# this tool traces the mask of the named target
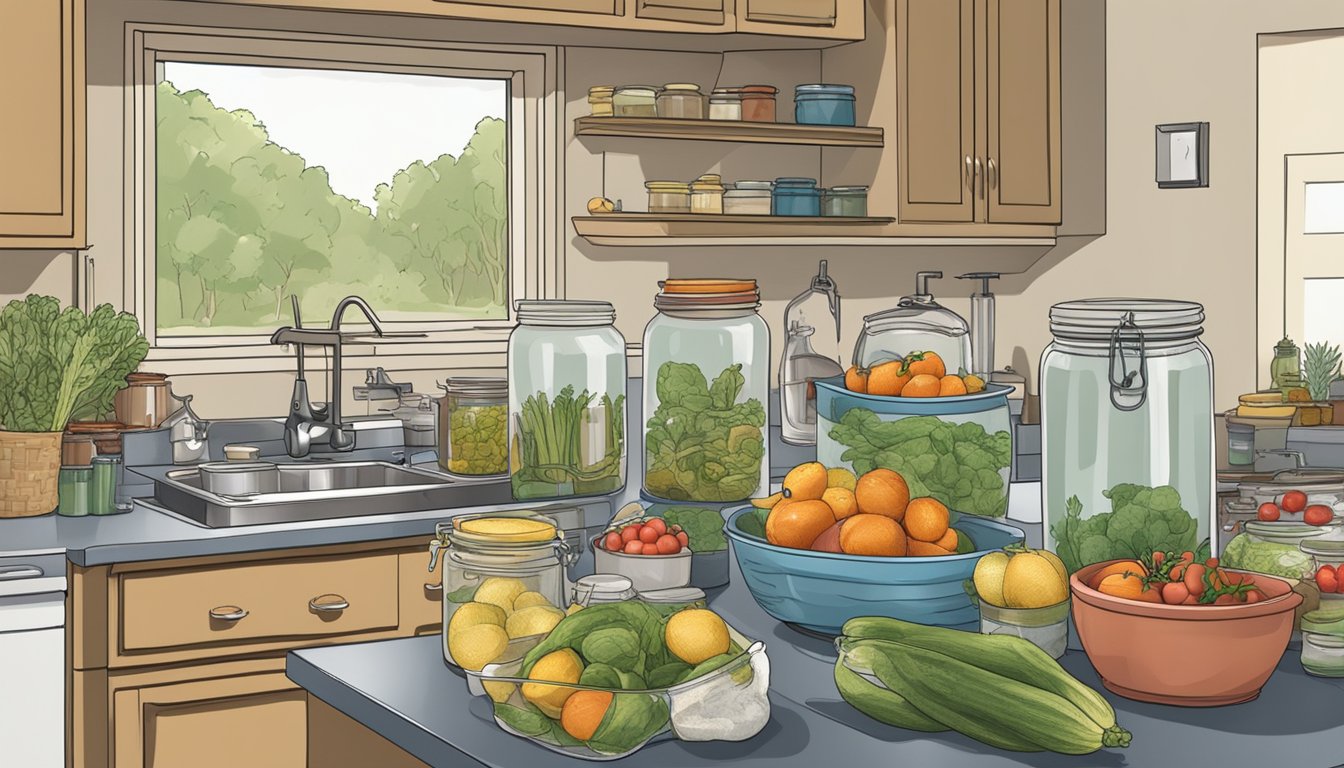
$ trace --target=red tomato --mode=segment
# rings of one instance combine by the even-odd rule
[[[1303,492],[1299,490],[1293,490],[1285,493],[1282,498],[1280,505],[1283,510],[1289,513],[1298,513],[1303,511],[1307,506],[1307,495]]]
[[[1214,600],[1214,605],[1220,605],[1218,606],[1235,604],[1238,600],[1231,594],[1222,594]]]
[[[648,544],[652,544],[656,542],[659,536],[658,532],[651,527],[646,525],[641,528],[638,533],[638,539],[643,543]]]
[[[660,518],[651,518],[644,523],[645,527],[655,530],[658,536],[661,536],[667,532],[667,526],[664,520]]]
[[[1303,520],[1307,525],[1323,526],[1328,524],[1334,519],[1334,513],[1331,507],[1324,505],[1312,505],[1307,507],[1303,515]]]
[[[1181,560],[1188,563],[1193,562],[1194,558],[1194,552],[1187,550],[1181,554],[1180,559]]]
[[[1338,575],[1335,569],[1329,565],[1323,565],[1317,572],[1315,576],[1315,580],[1321,592],[1331,594],[1339,592],[1339,584]]]
[[[1272,502],[1265,502],[1258,507],[1257,514],[1257,519],[1264,522],[1274,522],[1280,520],[1280,508]]]
[[[689,547],[689,541],[688,534],[684,531],[679,531],[674,535],[682,547]]]
[[[604,548],[610,551],[617,552],[622,550],[625,544],[619,532],[614,531],[607,534],[604,540]]]
[[[1156,566],[1161,565],[1164,561],[1166,556],[1164,552],[1160,551],[1154,551],[1152,557],[1153,564]]]
[[[643,553],[644,544],[636,539],[626,542],[623,551],[625,554],[632,555],[638,555]]]
[[[1210,557],[1205,563],[1206,568],[1210,569],[1210,570],[1218,568],[1219,562],[1218,558],[1214,557]]]
[[[654,543],[642,543],[642,555],[658,555],[659,553],[658,546]]]
[[[659,555],[673,555],[679,553],[681,549],[681,545],[675,536],[668,534],[664,534],[656,541],[656,547]]]
[[[638,539],[639,531],[641,526],[637,524],[632,524],[624,527],[621,531],[621,537],[624,542],[629,542]]]
[[[1257,589],[1244,593],[1245,603],[1249,604],[1258,603],[1264,599],[1264,594]]]
[[[1163,602],[1170,605],[1180,604],[1184,602],[1190,595],[1189,591],[1183,583],[1178,581],[1161,585],[1161,594]]]

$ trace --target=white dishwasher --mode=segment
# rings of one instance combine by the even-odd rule
[[[0,729],[0,765],[30,768],[59,768],[65,766],[65,678],[64,603],[66,592],[66,563],[63,555],[44,555],[29,557],[0,557]]]

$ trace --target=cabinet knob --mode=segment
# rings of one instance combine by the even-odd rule
[[[971,155],[966,155],[964,160],[966,183],[974,195],[975,190],[975,179],[976,175]]]
[[[987,177],[987,183],[991,186],[997,188],[998,184],[998,173],[996,164],[994,159],[990,157],[987,162],[987,168],[988,172]]]
[[[339,595],[335,594],[324,594],[310,600],[309,605],[310,610],[317,612],[339,612],[348,609],[350,606],[349,602]]]
[[[210,618],[222,621],[235,622],[242,619],[248,615],[248,611],[237,606],[231,605],[225,605],[210,609],[209,614]]]

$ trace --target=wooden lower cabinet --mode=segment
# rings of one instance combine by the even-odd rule
[[[308,765],[312,768],[345,768],[351,766],[364,766],[382,768],[426,768],[425,764],[396,745],[317,698],[309,694],[307,712]]]

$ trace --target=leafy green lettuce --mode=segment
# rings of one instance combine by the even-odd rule
[[[655,384],[659,405],[647,421],[645,489],[657,496],[671,500],[732,501],[748,498],[758,489],[765,454],[764,433],[767,411],[756,397],[737,402],[746,382],[740,363],[724,369],[710,384],[697,364],[667,362],[660,366]]]
[[[898,471],[909,485],[912,497],[932,496],[955,511],[999,518],[1007,513],[1007,486],[1003,473],[1012,463],[1011,435],[1005,430],[989,434],[982,425],[972,422],[953,424],[934,416],[916,416],[885,422],[872,410],[852,407],[830,431],[830,437],[848,449],[841,456],[859,476],[880,467]]]
[[[1051,527],[1056,544],[1056,551],[1070,572],[1093,563],[1125,558],[1136,559],[1157,551],[1178,552],[1196,549],[1198,532],[1196,519],[1182,507],[1179,493],[1172,486],[1150,487],[1133,484],[1119,484],[1102,494],[1111,501],[1112,511],[1083,518],[1083,505],[1075,495],[1066,502],[1066,516]]]
[[[116,312],[110,304],[99,305],[90,315],[72,306],[62,311],[55,297],[31,295],[25,299],[11,301],[0,313],[0,427],[12,432],[54,432],[63,430],[72,418],[100,419],[112,411],[115,393],[126,385],[126,376],[135,370],[148,352],[148,343],[140,334],[138,322],[131,314]]]
[[[669,526],[675,524],[680,525],[687,534],[690,549],[694,552],[703,553],[721,551],[727,548],[727,539],[724,533],[724,520],[719,510],[699,507],[676,507],[667,509],[660,514]]]

